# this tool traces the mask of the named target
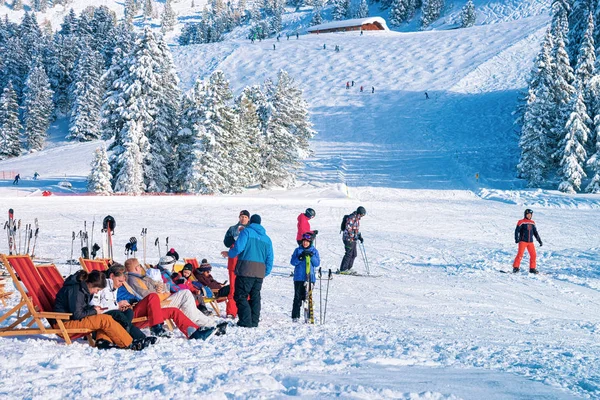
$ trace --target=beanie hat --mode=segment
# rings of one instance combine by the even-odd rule
[[[250,217],[250,214],[248,210],[242,210],[239,215],[240,216],[244,215],[248,217]]]
[[[163,266],[167,266],[175,264],[176,261],[174,257],[170,256],[165,256],[160,258],[159,265]]]
[[[193,268],[192,264],[188,263],[186,263],[182,269],[182,271],[188,270],[189,271],[193,271]]]
[[[206,263],[206,259],[201,260],[203,261],[201,265],[199,266],[198,271],[203,272],[210,272],[212,268],[212,267],[207,261]]]
[[[261,222],[261,218],[260,215],[256,214],[255,214],[251,216],[250,221],[251,225],[253,223],[259,224],[260,226]]]
[[[173,257],[177,262],[179,260],[179,256],[177,252],[176,252],[174,248],[171,248],[167,253],[167,254],[165,255]]]

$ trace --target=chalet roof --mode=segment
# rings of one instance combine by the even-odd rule
[[[335,21],[323,24],[313,26],[307,29],[307,33],[308,32],[339,28],[360,26],[364,24],[379,22],[383,26],[384,30],[389,30],[384,19],[380,17],[366,17],[368,18],[349,19],[347,20]]]

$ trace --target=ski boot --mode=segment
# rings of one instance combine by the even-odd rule
[[[539,273],[537,269],[533,268],[534,269],[529,269],[529,273],[533,274],[537,274]]]
[[[520,267],[513,267],[513,268],[512,272],[514,273],[518,273],[520,269],[518,268]]]

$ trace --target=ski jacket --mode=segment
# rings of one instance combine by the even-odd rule
[[[215,280],[211,274],[210,273],[207,277],[202,273],[196,270],[195,269],[194,274],[194,275],[199,283],[210,288],[212,290],[218,290],[222,288],[224,285]]]
[[[240,233],[234,246],[229,250],[228,254],[229,258],[233,258],[238,257],[235,272],[236,276],[263,278],[270,274],[273,264],[273,249],[271,240],[266,234],[264,227],[259,224],[254,223],[249,225]]]
[[[159,289],[163,287],[163,284],[154,281],[148,277],[139,275],[135,273],[128,272],[127,277],[127,281],[133,290],[143,298],[152,293],[157,293],[161,301],[162,301],[169,297],[170,293],[158,293]]]
[[[312,253],[310,257],[310,281],[315,284],[316,280],[316,276],[315,272],[317,267],[319,267],[320,263],[320,258],[318,250],[312,245],[307,248],[301,246],[295,249],[291,257],[290,263],[295,267],[294,272],[294,281],[307,281],[306,270],[306,259],[300,260],[299,258],[304,251],[306,250]]]
[[[537,231],[534,220],[529,219],[525,218],[518,221],[515,231],[515,242],[525,242],[532,243],[534,237],[540,244],[542,243],[541,239]]]
[[[91,306],[99,306],[103,308],[107,308],[106,312],[107,311],[114,310],[119,310],[118,301],[118,289],[114,288],[113,280],[107,277],[107,286],[99,292],[93,296],[90,302]]]
[[[232,248],[230,247],[234,244],[238,237],[241,230],[243,230],[239,228],[244,228],[247,226],[238,222],[238,223],[230,227],[227,231],[225,235],[223,243],[228,248]]]
[[[358,240],[360,234],[359,229],[361,216],[355,212],[351,213],[346,220],[346,226],[343,233],[343,240],[352,242]]]
[[[298,223],[297,224],[297,234],[296,241],[301,240],[304,233],[311,232],[310,224],[309,222],[309,218],[303,213],[301,213],[297,218]]]
[[[134,302],[138,302],[141,301],[142,297],[137,295],[129,286],[128,284],[125,284],[117,290],[117,302],[124,300],[128,301],[130,304]]]
[[[54,307],[54,312],[68,313],[72,314],[70,318],[72,320],[80,320],[88,316],[97,315],[96,309],[90,303],[92,296],[88,289],[87,284],[83,281],[78,281],[76,275],[70,275],[65,281],[63,286],[57,294]]]

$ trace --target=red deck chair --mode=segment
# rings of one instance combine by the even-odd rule
[[[196,258],[184,258],[184,263],[188,263],[192,265],[193,269],[194,270],[198,268],[199,268],[199,264]]]
[[[104,259],[97,259],[93,260],[89,259],[85,259],[80,257],[79,260],[82,267],[85,271],[89,273],[94,270],[96,270],[102,272],[106,271],[108,269],[108,265],[106,260]]]
[[[54,312],[53,307],[56,294],[47,286],[28,255],[22,255],[12,256],[0,255],[3,263],[11,276],[15,287],[21,295],[21,300],[16,306],[0,317],[0,323],[16,314],[16,320],[7,327],[0,328],[0,336],[11,336],[45,334],[55,334],[61,336],[67,344],[71,344],[71,339],[91,333],[90,329],[65,328],[63,321],[70,319],[71,314]],[[56,325],[48,327],[43,321],[53,319]],[[22,323],[31,318],[25,328],[16,328]],[[26,312],[22,316],[20,313],[22,308],[26,308]]]
[[[52,298],[52,302],[54,303],[56,295],[61,288],[64,284],[64,279],[54,264],[44,265],[35,266],[37,270],[49,291]]]

